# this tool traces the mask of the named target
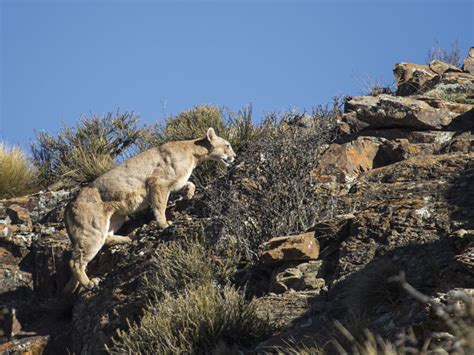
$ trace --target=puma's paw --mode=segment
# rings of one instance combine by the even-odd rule
[[[101,278],[92,278],[87,286],[87,289],[91,290],[98,287],[99,284],[101,280],[99,279]]]
[[[196,188],[194,184],[190,182],[188,182],[188,183],[183,192],[184,192],[183,197],[185,200],[189,200],[193,198],[194,197]]]
[[[165,229],[169,228],[172,224],[172,222],[168,221],[164,222],[159,223],[159,225],[161,229]]]

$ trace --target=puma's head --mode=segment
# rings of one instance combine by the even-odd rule
[[[226,166],[229,166],[235,159],[236,155],[228,141],[218,136],[215,132],[213,128],[209,128],[207,132],[207,140],[210,144],[210,150],[208,158],[212,160],[218,161],[222,163]]]

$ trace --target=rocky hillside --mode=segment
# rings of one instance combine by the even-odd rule
[[[445,314],[454,303],[468,305],[474,293],[474,78],[474,52],[472,48],[462,70],[437,60],[427,65],[400,63],[393,68],[398,90],[375,90],[370,96],[345,97],[344,112],[337,118],[334,136],[315,151],[306,148],[316,146],[312,133],[321,127],[310,115],[296,116],[282,123],[286,128],[279,131],[282,145],[303,142],[295,146],[299,153],[285,153],[277,159],[258,151],[259,142],[247,149],[229,172],[198,193],[192,202],[175,198],[167,212],[174,225],[163,231],[153,222],[150,212],[131,217],[120,233],[133,237],[132,245],[105,248],[89,266],[89,274],[102,280],[97,289],[81,292],[69,300],[59,294],[69,277],[70,243],[64,229],[62,211],[76,190],[49,191],[0,201],[0,353],[102,353],[107,345],[110,352],[124,352],[129,327],[135,324],[147,324],[150,313],[163,311],[149,306],[150,299],[165,299],[152,285],[176,275],[175,283],[193,283],[210,270],[212,282],[222,288],[229,284],[244,289],[257,313],[269,323],[269,330],[257,332],[245,339],[233,339],[228,335],[208,346],[206,352],[223,353],[240,350],[246,352],[335,352],[349,349],[367,338],[366,329],[401,351],[443,348],[449,352],[467,353],[474,348],[474,319],[467,306]],[[287,179],[306,182],[279,194],[274,189],[286,174],[265,174],[268,165],[304,160],[306,154],[317,154],[316,164],[306,163]],[[407,281],[420,295],[394,278],[403,271]],[[295,219],[292,229],[276,225],[275,220],[285,221]],[[278,203],[288,206],[271,217]],[[345,328],[355,339],[341,336]],[[196,241],[205,249],[193,249]],[[270,229],[262,221],[273,222]]]

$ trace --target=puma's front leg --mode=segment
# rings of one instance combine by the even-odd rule
[[[194,183],[188,181],[184,186],[183,188],[184,194],[184,199],[189,200],[193,197],[195,193],[196,187]]]
[[[151,205],[156,219],[158,223],[161,228],[167,228],[171,224],[166,220],[166,216],[165,214],[169,196],[170,192],[168,186],[155,177],[151,177],[147,180],[149,192]]]

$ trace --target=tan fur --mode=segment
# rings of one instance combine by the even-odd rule
[[[227,141],[217,135],[210,127],[205,138],[183,141],[169,142],[158,147],[147,150],[128,160],[98,178],[87,187],[82,188],[76,198],[67,205],[65,212],[65,224],[73,246],[73,250],[70,265],[73,276],[63,292],[71,293],[80,285],[86,288],[93,288],[97,282],[89,279],[86,273],[86,267],[104,245],[113,245],[127,243],[131,241],[128,237],[114,235],[124,222],[127,216],[151,206],[159,226],[166,229],[170,224],[166,219],[165,212],[170,192],[186,188],[186,198],[192,198],[196,187],[188,180],[197,165],[206,160],[219,161],[227,165],[234,160],[235,154]]]

